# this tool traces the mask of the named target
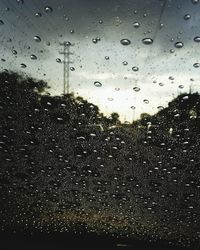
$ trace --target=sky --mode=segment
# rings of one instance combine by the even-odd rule
[[[194,38],[200,36],[200,2],[196,0],[70,0],[0,0],[0,30],[1,70],[6,69],[19,72],[48,82],[51,95],[61,95],[63,91],[63,64],[56,61],[64,60],[59,52],[63,49],[60,43],[68,40],[74,46],[70,46],[71,55],[70,90],[77,96],[81,96],[99,107],[104,114],[109,116],[113,112],[119,113],[121,120],[129,122],[140,117],[141,113],[155,114],[160,108],[167,106],[168,102],[181,93],[199,90],[199,84],[200,42],[194,41]],[[142,39],[149,38],[153,40],[153,44],[144,44]],[[121,44],[121,39],[129,39],[130,45]],[[175,46],[177,42],[182,43],[182,47]],[[36,55],[35,60],[31,59],[31,55]],[[132,67],[138,67],[138,71],[134,71]],[[39,36],[39,40],[33,38]],[[97,43],[92,39],[98,39]],[[100,82],[99,86],[94,82]],[[22,67],[23,63],[27,67]]]

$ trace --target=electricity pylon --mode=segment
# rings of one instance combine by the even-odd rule
[[[63,62],[62,60],[63,66],[63,94],[65,95],[66,93],[69,94],[70,88],[70,83],[69,79],[70,75],[69,76],[70,69],[69,65],[74,62],[70,61],[70,55],[74,54],[71,52],[70,51],[70,46],[72,46],[73,45],[69,42],[64,42],[59,44],[62,46],[63,46],[63,51],[58,52],[63,55]]]

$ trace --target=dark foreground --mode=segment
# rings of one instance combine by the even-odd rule
[[[152,242],[139,241],[129,240],[118,240],[103,236],[98,236],[94,234],[76,235],[63,233],[53,234],[37,233],[33,235],[27,234],[16,234],[0,233],[0,249],[31,249],[29,250],[38,249],[59,249],[67,249],[71,250],[84,249],[103,249],[101,250],[107,249],[111,250],[118,249],[125,249],[152,250],[162,249],[163,250],[182,250],[186,249],[191,250],[194,248],[185,248],[170,246],[165,242],[162,241],[154,243]]]

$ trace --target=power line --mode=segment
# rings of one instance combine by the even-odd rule
[[[157,24],[155,28],[155,32],[152,38],[153,42],[154,42],[157,37],[158,33],[161,28],[161,24],[162,18],[166,9],[168,0],[163,0],[163,4],[161,5],[161,9],[159,15]],[[150,50],[146,57],[144,61],[144,64],[148,64],[150,59],[152,58],[153,51],[152,49],[153,45],[151,45]],[[141,81],[142,82],[144,81],[146,76],[144,75]],[[152,74],[153,76],[153,73]]]
[[[70,71],[69,65],[74,62],[70,61],[70,55],[74,54],[71,52],[70,51],[70,46],[72,46],[73,45],[69,42],[64,42],[59,44],[61,45],[59,46],[63,46],[63,51],[58,52],[63,55],[63,63],[62,61],[63,65],[63,94],[66,95],[64,94],[69,94],[70,90],[70,85],[69,76],[70,78],[69,69]]]

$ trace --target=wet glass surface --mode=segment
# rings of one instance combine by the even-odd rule
[[[82,238],[89,237],[88,242],[97,242],[101,239],[112,248],[131,248],[135,245],[142,249],[147,243],[155,247],[200,249],[200,156],[199,152],[200,136],[199,54],[200,38],[199,22],[200,18],[200,2],[196,0],[125,0],[94,0],[57,0],[32,1],[24,0],[0,0],[0,51],[0,175],[0,240],[8,239],[5,244],[9,244],[11,235],[41,235],[46,235],[48,243],[55,237],[64,237],[66,242],[82,242]]]

